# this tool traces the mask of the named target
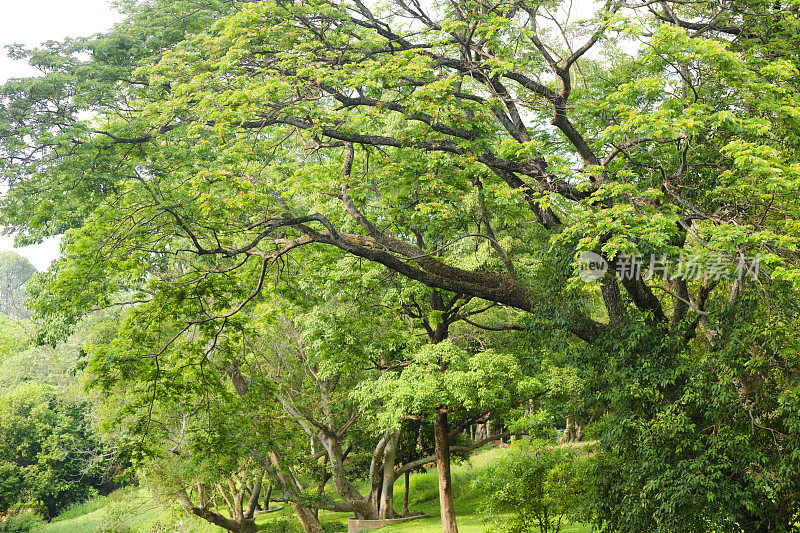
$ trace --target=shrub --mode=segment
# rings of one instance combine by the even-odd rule
[[[564,520],[578,520],[584,518],[584,507],[581,502],[589,500],[587,493],[591,490],[585,462],[579,459],[573,450],[566,447],[554,447],[552,443],[519,441],[503,455],[491,462],[475,484],[476,488],[486,493],[479,507],[487,520],[495,523],[498,529],[514,533],[526,533],[538,530],[542,533],[559,533]]]
[[[133,529],[124,521],[133,517],[136,513],[136,509],[140,503],[136,496],[136,489],[132,487],[119,490],[107,498],[107,502],[105,506],[105,517],[101,523],[95,528],[94,533],[132,533]]]
[[[42,517],[34,512],[23,511],[18,514],[8,516],[0,525],[0,533],[28,533],[42,525],[44,522]]]
[[[30,514],[42,516],[45,516],[47,512],[47,507],[40,501],[18,502],[8,508],[6,515],[11,516],[26,514]]]

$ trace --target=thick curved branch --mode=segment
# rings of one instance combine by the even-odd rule
[[[345,235],[333,236],[329,234],[316,232],[311,236],[316,242],[333,245],[349,253],[381,264],[407,277],[421,282],[429,287],[443,289],[451,292],[468,295],[503,304],[525,311],[533,311],[535,302],[540,301],[542,297],[512,277],[486,272],[467,271],[446,264],[434,258],[426,256],[416,260],[416,264],[409,264],[400,257],[376,245],[374,247],[364,246],[369,242],[363,237],[354,242]],[[570,331],[587,342],[596,339],[606,327],[584,316],[576,316],[570,326]],[[392,244],[401,242],[392,239],[385,242]],[[402,242],[403,248],[411,246]]]

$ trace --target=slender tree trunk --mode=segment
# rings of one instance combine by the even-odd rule
[[[262,488],[264,472],[261,471],[251,490],[250,497],[248,501],[246,509],[244,511],[244,517],[248,519],[253,519],[256,510],[258,506],[258,503]]]
[[[238,521],[242,521],[244,517],[243,500],[244,494],[244,490],[238,491],[235,483],[231,478],[228,481],[229,488],[231,492],[231,496],[233,503],[231,510],[232,517]]]
[[[575,424],[574,442],[582,442],[584,439],[583,430],[583,426],[579,425],[580,424]]]
[[[409,500],[410,478],[410,472],[406,471],[404,475],[405,480],[404,487],[404,495],[403,512],[402,510],[403,516],[409,516]]]
[[[187,511],[204,520],[227,530],[233,533],[257,533],[257,528],[253,520],[244,518],[239,520],[229,518],[203,507],[195,506],[186,491],[180,491],[177,496],[178,501],[182,504]],[[318,531],[312,533],[322,533],[322,528]]]
[[[379,518],[384,519],[393,518],[395,515],[393,507],[394,493],[393,489],[394,487],[395,475],[394,471],[396,454],[400,431],[394,431],[388,439],[384,452],[383,476],[379,510]]]
[[[391,430],[386,430],[373,451],[369,474],[370,487],[370,491],[367,497],[367,500],[370,506],[375,509],[375,516],[365,518],[378,518],[380,513],[380,508],[382,501],[381,496],[383,488],[383,464],[386,452],[386,446],[392,435]]]
[[[271,481],[268,485],[264,495],[264,510],[265,512],[269,511],[270,505],[270,500],[273,488],[273,485]]]
[[[563,443],[567,443],[574,442],[574,427],[572,422],[570,418],[566,418],[566,426],[563,438]]]
[[[447,411],[440,411],[434,423],[435,443],[435,453],[437,461],[442,529],[442,533],[458,533],[453,498],[452,482],[450,468],[450,443]]]
[[[302,494],[303,488],[294,472],[289,468],[286,469],[282,468],[281,459],[280,455],[273,450],[268,453],[269,462],[261,461],[274,480],[279,484],[284,497],[290,498]],[[312,510],[294,501],[289,502],[298,520],[301,524],[305,533],[324,533],[322,526]],[[269,499],[265,502],[269,508]],[[270,484],[270,492],[273,486]]]
[[[343,500],[353,504],[355,517],[361,519],[373,519],[377,518],[378,510],[369,499],[369,495],[365,498],[347,479],[344,467],[344,454],[341,448],[340,444],[335,436],[320,433],[318,436],[327,453],[330,463],[332,480],[337,493]]]

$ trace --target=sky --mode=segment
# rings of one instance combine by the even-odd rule
[[[0,67],[0,83],[10,78],[31,75],[38,73],[23,63],[12,61],[5,56],[5,45],[20,43],[28,45],[35,45],[50,40],[60,40],[66,37],[90,35],[107,30],[121,17],[112,9],[108,0],[0,0]],[[17,249],[13,249],[13,236],[4,235],[0,237],[0,251],[13,250],[27,257],[39,271],[46,270],[52,260],[58,256],[58,239],[50,239],[41,245]]]

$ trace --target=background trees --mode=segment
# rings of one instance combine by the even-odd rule
[[[13,252],[1,252],[0,257],[0,280],[3,280],[3,284],[0,288],[0,312],[6,315],[21,318],[27,317],[29,313],[24,305],[25,295],[25,286],[28,281],[36,272],[35,267],[25,258]]]
[[[91,460],[100,455],[100,445],[87,424],[86,406],[57,400],[51,391],[39,384],[21,385],[4,393],[0,400],[0,430],[2,434],[2,446],[0,450],[0,466],[3,481],[0,490],[0,507],[4,513],[14,504],[44,505],[48,517],[52,517],[69,504],[82,501],[102,488],[105,482],[103,461]]]

